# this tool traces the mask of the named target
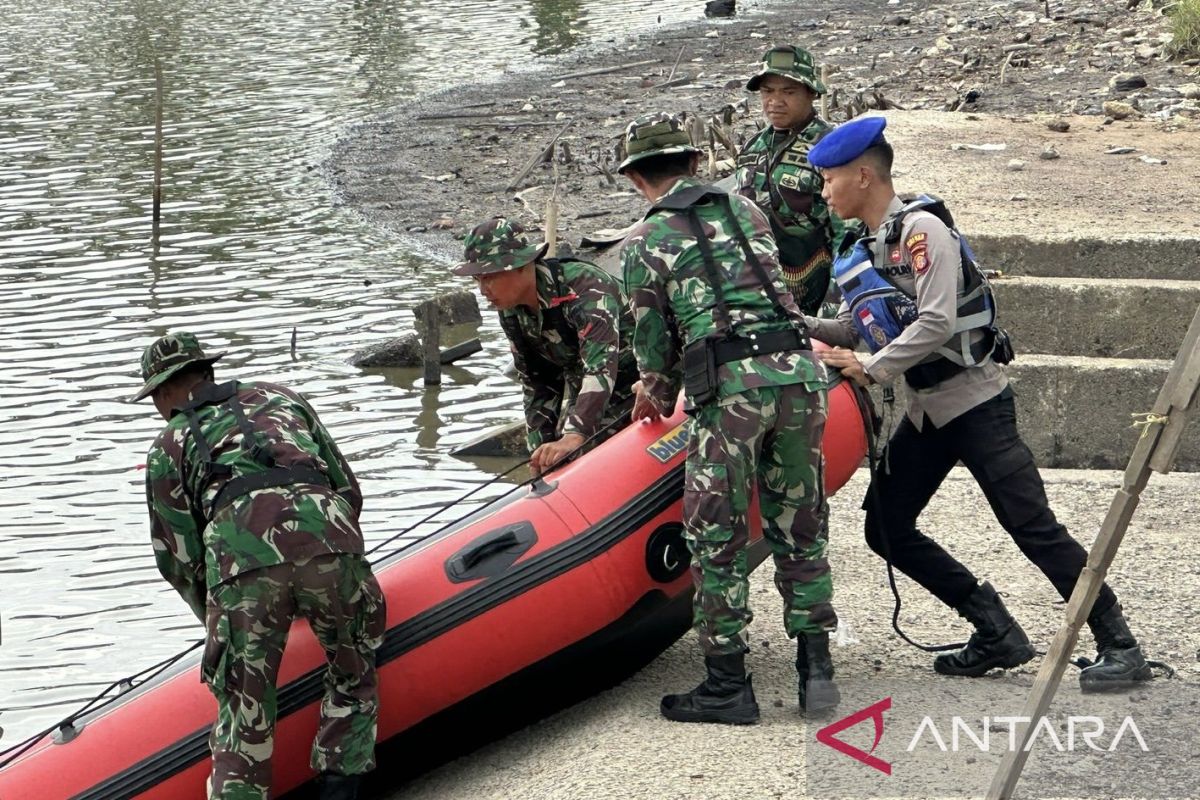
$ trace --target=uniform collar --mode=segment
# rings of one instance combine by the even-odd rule
[[[664,198],[676,194],[688,188],[695,186],[702,185],[703,182],[698,178],[693,176],[686,176],[677,180],[655,203],[659,202]]]

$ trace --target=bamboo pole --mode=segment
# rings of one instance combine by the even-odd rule
[[[557,162],[554,166],[554,180],[545,215],[545,240],[548,245],[546,255],[552,258],[557,256],[557,233],[559,206],[557,198],[558,188],[558,167]]]
[[[537,164],[544,160],[549,152],[551,152],[556,142],[566,131],[573,123],[573,119],[568,119],[562,127],[550,140],[525,166],[519,174],[510,184],[505,187],[505,191],[510,191],[518,187],[524,180]]]
[[[555,81],[581,77],[586,77],[611,73],[637,67],[653,65],[660,63],[660,59],[650,59],[636,62],[630,62],[609,67],[598,68],[585,70],[558,75],[553,78]]]
[[[152,197],[152,245],[156,255],[159,247],[162,187],[163,135],[162,131],[164,94],[162,69],[159,60],[155,59],[154,67],[156,92],[155,99],[154,132],[153,182]]]
[[[1029,721],[1018,726],[1019,744],[1004,755],[987,793],[988,800],[1010,800],[1029,756],[1026,747],[1038,721],[1045,715],[1062,678],[1080,631],[1088,616],[1139,502],[1152,470],[1167,472],[1181,441],[1181,435],[1194,408],[1200,380],[1200,312],[1198,308],[1175,361],[1152,409],[1143,422],[1143,433],[1135,446],[1120,489],[1116,493],[1068,604],[1066,618],[1055,637],[1040,669],[1021,716]]]

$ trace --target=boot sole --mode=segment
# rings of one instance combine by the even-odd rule
[[[1100,679],[1087,679],[1081,674],[1079,684],[1082,693],[1098,693],[1122,691],[1132,688],[1140,683],[1148,681],[1153,677],[1152,669],[1146,664],[1124,673],[1110,678]]]
[[[965,677],[981,677],[993,669],[1002,668],[1012,668],[1026,663],[1034,658],[1035,652],[1031,645],[1022,645],[1001,656],[986,661],[970,669],[961,670],[947,666],[942,662],[935,660],[934,665],[935,672],[945,675]]]
[[[760,710],[756,704],[750,708],[735,710],[718,710],[686,711],[675,709],[660,708],[661,715],[670,721],[690,723],[710,723],[736,725],[748,725],[757,723],[760,718]]]

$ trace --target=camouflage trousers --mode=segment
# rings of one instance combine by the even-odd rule
[[[691,421],[683,505],[685,533],[692,555],[691,571],[696,589],[693,621],[704,655],[724,655],[747,650],[742,633],[753,617],[748,602],[750,512],[753,490],[757,484],[764,533],[776,565],[775,583],[784,600],[784,626],[789,637],[832,630],[837,622],[832,605],[832,580],[826,555],[827,516],[821,443],[827,414],[826,392],[810,390],[803,383],[747,390],[737,396],[701,407]]]
[[[314,771],[359,774],[373,769],[378,705],[374,655],[386,630],[384,597],[368,563],[361,555],[327,554],[301,562],[267,567],[247,572],[212,589],[207,606],[203,678],[217,699],[218,715],[209,739],[214,761],[209,783],[210,800],[257,800],[270,797],[272,755],[277,707],[277,676],[293,619],[305,617],[328,658],[317,734],[309,761]]]

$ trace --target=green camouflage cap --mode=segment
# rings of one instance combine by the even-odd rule
[[[452,274],[464,276],[483,275],[518,269],[542,257],[548,249],[548,244],[534,245],[529,242],[524,229],[519,223],[500,217],[496,217],[475,227],[465,239],[464,261],[452,268]]]
[[[638,161],[649,157],[681,153],[697,153],[702,152],[691,144],[691,139],[680,117],[663,112],[640,116],[627,126],[625,134],[625,147],[626,157],[617,168],[618,174],[623,173],[629,166]]]
[[[197,364],[207,365],[215,362],[226,354],[220,353],[210,357],[205,355],[195,335],[187,331],[162,336],[144,349],[141,359],[141,374],[144,384],[142,388],[131,400],[136,401],[143,399],[180,370],[188,365]]]
[[[747,91],[758,91],[763,78],[768,75],[778,75],[804,84],[819,96],[825,94],[826,88],[817,75],[812,55],[800,47],[785,45],[773,48],[764,53],[759,72],[750,78],[746,85]]]

